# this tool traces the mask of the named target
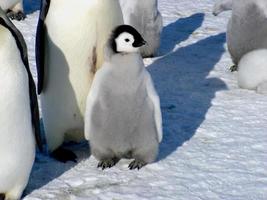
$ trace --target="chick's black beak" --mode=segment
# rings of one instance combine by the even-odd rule
[[[144,40],[140,40],[142,41],[136,42],[132,45],[135,47],[140,47],[145,45],[148,43]]]
[[[142,46],[147,44],[148,43],[144,40],[140,43],[142,43]]]

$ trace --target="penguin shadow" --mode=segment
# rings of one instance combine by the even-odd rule
[[[209,73],[220,59],[225,50],[223,46],[225,42],[225,33],[209,37],[190,45],[178,49],[174,52],[167,55],[156,61],[148,67],[153,79],[161,100],[161,106],[163,117],[163,140],[160,146],[160,150],[158,160],[164,159],[174,152],[187,141],[194,136],[197,130],[205,119],[205,116],[211,106],[212,101],[215,96],[216,92],[227,89],[227,88],[224,82],[217,78],[208,78]]]
[[[35,190],[40,188],[60,176],[83,160],[90,157],[90,152],[88,142],[84,141],[85,142],[78,143],[70,142],[63,145],[63,147],[72,151],[76,154],[78,159],[76,163],[72,162],[63,163],[56,160],[47,155],[37,153],[34,165],[31,174],[28,185],[24,193],[24,197],[29,194]],[[69,68],[67,67],[59,72],[60,78],[63,82],[66,90],[60,90],[60,86],[56,90],[57,94],[54,94],[55,98],[58,95],[63,95],[66,97],[64,102],[62,102],[63,107],[61,106],[55,106],[54,112],[59,112],[64,106],[66,110],[69,104],[73,106],[73,100],[77,106],[77,101],[75,97],[75,94],[69,79]],[[53,46],[54,51],[52,53],[57,59],[59,64],[65,63],[67,65],[66,59],[61,50],[49,39],[48,45]],[[58,87],[58,84],[52,82],[53,87]],[[50,73],[51,78],[54,74],[55,77],[59,75]],[[64,94],[64,91],[68,91],[68,95]],[[45,85],[44,89],[51,86]],[[43,135],[44,133],[44,127],[43,129]],[[46,131],[50,128],[48,127]],[[50,115],[53,117],[53,114]]]
[[[160,55],[164,55],[170,52],[174,49],[176,45],[185,40],[188,39],[193,32],[202,25],[204,18],[204,13],[197,13],[188,17],[179,19],[176,21],[164,27],[161,34],[161,44],[159,49],[159,53]]]
[[[83,160],[87,159],[90,155],[90,153],[89,146],[87,142],[83,142],[78,144],[76,143],[70,143],[63,146],[68,148],[72,150],[77,155],[78,159],[77,163],[71,162],[63,163],[59,162],[48,156],[44,155],[38,153],[36,157],[35,162],[33,166],[29,182],[24,192],[23,197],[26,197],[35,190],[39,189],[55,179],[62,175],[69,170],[74,167],[80,162]]]
[[[23,0],[23,3],[24,11],[26,15],[31,14],[36,11],[40,9],[41,1],[42,0]]]

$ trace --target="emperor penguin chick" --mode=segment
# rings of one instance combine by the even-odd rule
[[[6,16],[3,10],[0,7],[0,87],[1,85],[0,94],[0,159],[0,199],[11,200],[19,200],[28,182],[35,156],[35,145],[34,132],[40,149],[42,147],[40,133],[38,104],[34,80],[31,75],[27,56],[27,50],[25,42],[21,34]]]
[[[147,44],[139,49],[143,57],[150,57],[155,56],[160,45],[160,37],[163,25],[163,22],[161,14],[158,9],[158,0],[120,0],[120,2],[122,9],[125,24],[131,25],[138,30],[147,42]]]
[[[106,48],[106,58],[104,63],[100,69],[96,74],[90,91],[87,100],[85,119],[85,138],[90,141],[91,152],[99,161],[98,167],[103,169],[112,167],[122,158],[135,159],[129,166],[130,169],[139,169],[148,163],[152,162],[156,159],[158,152],[158,146],[162,139],[162,120],[159,97],[154,87],[152,79],[150,75],[146,70],[138,49],[146,43],[140,34],[132,27],[128,25],[123,25],[116,28],[111,36]]]
[[[232,4],[232,15],[229,21],[227,31],[227,42],[228,48],[232,58],[234,64],[237,66],[242,57],[249,52],[258,49],[263,49],[267,48],[267,19],[266,21],[267,15],[267,0],[234,0]]]
[[[23,10],[23,0],[0,0],[0,7],[8,14],[6,15],[12,19],[15,19],[19,21],[25,19],[26,17]]]

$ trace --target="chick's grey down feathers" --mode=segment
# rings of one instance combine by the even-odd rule
[[[112,167],[117,162],[110,162],[122,158],[133,158],[136,160],[128,167],[131,169],[139,169],[147,163],[151,163],[155,160],[158,153],[158,145],[162,138],[161,115],[159,99],[154,87],[151,77],[145,68],[141,57],[139,53],[117,53],[110,50],[106,52],[112,52],[106,61],[97,73],[87,99],[87,103],[85,121],[85,137],[89,140],[92,154],[100,161],[99,166],[104,169],[108,167]],[[106,48],[111,49],[111,45]]]

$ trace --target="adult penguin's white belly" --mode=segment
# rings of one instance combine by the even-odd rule
[[[103,56],[104,46],[112,30],[116,26],[123,23],[121,10],[117,0],[77,0],[73,1],[59,0],[51,0],[49,10],[46,17],[45,22],[47,33],[45,37],[45,68],[44,87],[41,96],[43,118],[48,146],[50,152],[56,149],[65,141],[79,141],[84,138],[83,129],[84,124],[83,120],[85,109],[85,103],[94,74],[97,69],[103,63]]]
[[[16,42],[11,33],[8,29],[0,24],[0,41],[1,45],[0,50],[0,84],[1,88],[0,95],[0,155],[0,193],[5,194],[6,199],[16,199],[20,197],[27,184],[32,166],[34,161],[35,153],[35,144],[31,117],[31,113],[29,93],[29,79],[24,65],[21,59],[21,55],[16,45]]]

